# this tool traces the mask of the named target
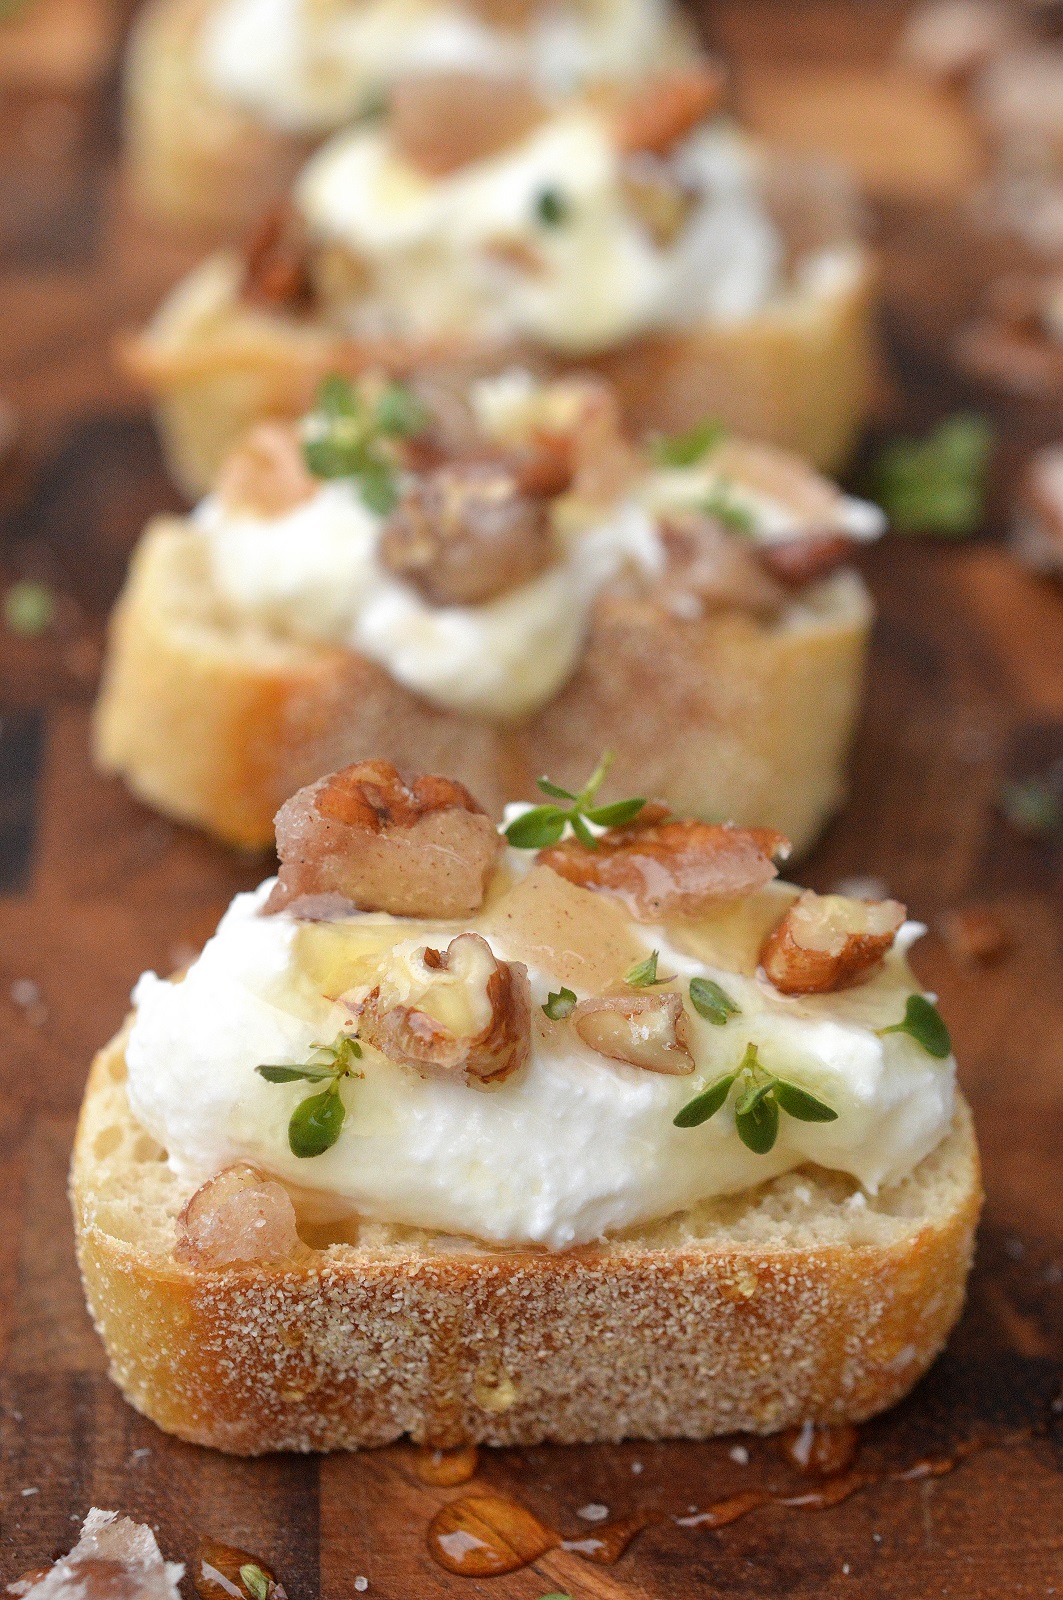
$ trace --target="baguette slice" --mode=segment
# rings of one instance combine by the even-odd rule
[[[681,815],[728,817],[777,829],[804,850],[843,798],[845,753],[860,694],[872,605],[860,579],[846,571],[804,592],[800,622],[789,612],[776,624],[725,611],[691,624],[605,595],[598,601],[580,667],[568,685],[532,719],[508,728],[432,706],[353,651],[280,636],[227,615],[210,580],[203,540],[179,521],[161,520],[150,529],[138,549],[112,622],[107,665],[95,718],[95,756],[100,769],[120,775],[151,805],[247,848],[271,846],[275,811],[295,790],[325,772],[373,753],[404,767],[451,772],[496,816],[507,797],[534,794],[534,778],[545,770],[560,784],[580,788],[591,756],[608,747],[617,752],[609,792],[659,794]]]
[[[708,1436],[740,1430],[767,1433],[807,1420],[860,1422],[902,1398],[938,1354],[961,1310],[982,1194],[970,1111],[961,1099],[951,1132],[906,1180],[866,1200],[851,1181],[818,1169],[802,1169],[746,1194],[701,1205],[650,1227],[565,1253],[502,1249],[409,1228],[357,1225],[342,1243],[307,1234],[313,1252],[290,1266],[196,1269],[174,1260],[175,1218],[190,1191],[170,1173],[162,1151],[132,1117],[126,1094],[122,1034],[102,1051],[92,1068],[75,1144],[71,1184],[79,1258],[91,1311],[109,1353],[112,1376],[130,1402],[163,1428],[191,1441],[242,1454],[380,1445],[404,1435],[442,1447],[470,1440],[498,1445]]]

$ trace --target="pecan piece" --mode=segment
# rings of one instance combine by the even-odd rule
[[[307,311],[314,303],[314,288],[310,271],[310,240],[301,217],[290,204],[281,204],[266,215],[250,241],[245,254],[245,269],[241,292],[244,300],[268,310]]]
[[[226,1168],[199,1187],[189,1199],[177,1218],[174,1259],[197,1266],[220,1266],[243,1262],[287,1261],[307,1253],[296,1230],[296,1212],[285,1186],[249,1165],[239,1164]]]
[[[615,120],[614,136],[618,147],[624,154],[643,152],[662,155],[721,105],[724,80],[720,69],[708,61],[677,68],[650,78],[620,108]]]
[[[573,838],[540,851],[536,860],[578,886],[611,894],[623,900],[636,920],[650,922],[673,916],[695,916],[722,900],[755,893],[778,874],[773,857],[785,857],[791,847],[783,835],[766,828],[745,829],[724,824],[674,820],[654,822],[609,831],[592,850]]]
[[[526,79],[482,74],[456,69],[412,74],[399,80],[392,91],[389,128],[396,150],[408,162],[429,177],[443,177],[470,163],[484,160],[524,137],[543,118],[543,106]]]
[[[805,535],[762,545],[757,552],[761,566],[768,575],[787,588],[798,588],[828,575],[849,560],[857,542],[845,534],[811,532]]]
[[[668,559],[667,571],[658,586],[666,606],[681,616],[690,614],[693,601],[698,615],[713,609],[733,608],[769,619],[777,615],[784,603],[784,594],[758,561],[756,555],[732,535],[713,516],[694,511],[670,514],[661,521],[660,534]]]
[[[572,1024],[583,1042],[600,1054],[659,1074],[685,1075],[694,1071],[695,1063],[690,1050],[690,1027],[680,994],[668,993],[658,995],[610,996],[585,1000],[576,1005],[571,1017]]]
[[[227,507],[265,518],[282,516],[313,497],[320,485],[306,467],[299,439],[293,426],[277,422],[265,422],[251,428],[225,461],[218,478],[217,494]]]
[[[453,939],[444,953],[429,948],[423,953],[424,983],[414,1005],[389,1003],[378,984],[363,1001],[350,1007],[358,1022],[358,1037],[394,1062],[411,1067],[423,1076],[461,1074],[479,1084],[501,1081],[524,1065],[530,1052],[531,1032],[530,992],[525,965],[498,961],[486,940],[480,934],[464,933]]]
[[[366,761],[349,766],[297,792],[277,813],[278,881],[265,907],[267,914],[289,908],[293,913],[335,910],[341,905],[411,917],[460,918],[478,910],[503,843],[493,823],[462,784],[442,777],[422,776],[406,782],[389,761]]]
[[[382,533],[378,553],[387,569],[415,586],[430,603],[438,606],[481,604],[526,583],[551,563],[553,546],[545,503],[520,492],[515,474],[502,464],[475,461],[451,463],[427,474],[392,513]]]
[[[765,940],[760,953],[760,964],[776,988],[789,995],[833,992],[854,985],[870,974],[891,946],[907,915],[905,906],[895,900],[865,901],[838,895],[820,895],[804,890]]]

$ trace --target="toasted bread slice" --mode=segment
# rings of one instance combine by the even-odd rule
[[[269,847],[278,805],[315,776],[373,752],[403,767],[428,767],[458,776],[496,816],[506,798],[531,794],[540,771],[578,789],[601,749],[616,751],[610,791],[658,795],[680,813],[773,826],[805,849],[844,796],[844,756],[859,700],[871,605],[861,580],[845,571],[803,592],[801,608],[771,622],[728,610],[689,623],[605,596],[598,600],[580,667],[570,683],[532,719],[508,728],[432,706],[353,651],[279,635],[228,615],[212,585],[203,539],[184,523],[169,518],[152,525],[138,550],[111,625],[110,649],[95,721],[95,755],[101,769],[123,775],[137,794],[160,809],[246,847]]]
[[[474,376],[522,363],[546,372],[564,370],[566,362],[541,349],[447,341],[432,346],[396,340],[361,342],[339,337],[321,320],[294,318],[248,305],[239,296],[242,267],[235,256],[218,253],[176,287],[145,331],[121,345],[122,366],[152,395],[163,446],[173,478],[191,499],[210,489],[223,459],[251,425],[266,418],[297,418],[309,408],[322,377],[335,370],[354,376],[374,365],[398,373],[435,368]],[[616,385],[629,426],[638,433],[682,431],[714,416],[745,436],[796,450],[821,470],[835,470],[849,454],[865,416],[873,371],[873,276],[869,260],[854,253],[849,269],[828,285],[793,292],[748,318],[710,323],[678,334],[634,341],[598,357],[574,362],[576,370],[598,369]]]
[[[92,1068],[75,1144],[72,1185],[79,1258],[92,1314],[109,1353],[112,1375],[130,1402],[165,1429],[192,1441],[241,1454],[381,1445],[404,1434],[441,1446],[472,1440],[497,1445],[707,1436],[741,1430],[768,1433],[810,1419],[825,1423],[864,1420],[902,1398],[939,1353],[961,1309],[981,1196],[979,1164],[969,1110],[961,1100],[948,1136],[905,1180],[867,1199],[849,1178],[805,1168],[748,1193],[708,1203],[645,1228],[564,1253],[500,1248],[408,1228],[354,1224],[338,1242],[307,1232],[308,1253],[289,1265],[194,1268],[174,1259],[175,1218],[192,1190],[173,1176],[160,1149],[131,1115],[126,1092],[122,1035],[102,1051]]]

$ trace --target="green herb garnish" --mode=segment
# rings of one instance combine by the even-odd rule
[[[541,191],[535,202],[536,215],[543,224],[549,227],[557,227],[566,222],[570,213],[570,205],[562,191],[554,186]]]
[[[880,1036],[892,1033],[905,1033],[918,1043],[928,1054],[937,1059],[946,1059],[951,1052],[951,1038],[947,1027],[935,1005],[920,994],[912,994],[907,999],[903,1021],[878,1030]]]
[[[797,1120],[809,1122],[829,1122],[837,1119],[837,1113],[810,1092],[767,1072],[760,1062],[756,1044],[749,1042],[737,1070],[723,1076],[680,1109],[672,1121],[676,1127],[687,1128],[699,1126],[718,1112],[728,1099],[732,1085],[739,1082],[739,1091],[735,1106],[736,1129],[743,1143],[754,1153],[766,1154],[773,1148],[778,1136],[780,1110]]]
[[[719,1026],[726,1025],[730,1017],[740,1015],[740,1009],[719,984],[712,980],[701,977],[696,977],[691,980],[689,988],[690,1000],[698,1014],[714,1025]]]
[[[921,441],[897,440],[885,447],[878,465],[875,488],[895,530],[906,533],[927,533],[959,538],[974,532],[982,520],[993,431],[985,419],[974,414],[959,414],[942,422],[933,433]]]
[[[682,433],[656,438],[651,445],[651,452],[657,464],[663,467],[682,468],[695,465],[722,443],[727,431],[719,419],[706,419]]]
[[[396,466],[386,442],[422,433],[428,420],[424,406],[408,386],[394,382],[382,390],[374,406],[370,407],[350,381],[336,373],[324,379],[318,391],[315,408],[306,422],[307,434],[303,445],[305,463],[314,476],[325,479],[346,478],[357,480],[365,506],[379,515],[386,515],[397,503],[399,496]]]
[[[566,987],[562,987],[557,993],[551,992],[542,1007],[543,1012],[552,1020],[565,1020],[570,1016],[577,1003],[577,999],[575,993]]]
[[[270,1593],[271,1585],[268,1575],[255,1563],[246,1563],[239,1568],[239,1575],[244,1586],[250,1596],[255,1600],[267,1600]]]
[[[655,949],[646,959],[633,965],[624,976],[624,982],[628,985],[635,987],[649,987],[668,980],[658,977],[658,968],[659,952]]]
[[[703,513],[720,521],[733,532],[747,535],[755,532],[756,520],[752,511],[734,498],[733,491],[729,484],[721,480],[710,492],[699,508]]]
[[[324,1090],[301,1101],[291,1115],[288,1128],[289,1146],[295,1156],[304,1158],[320,1155],[337,1142],[347,1112],[339,1089],[344,1078],[362,1076],[353,1063],[363,1055],[358,1041],[350,1035],[342,1035],[330,1046],[314,1046],[309,1060],[303,1065],[267,1064],[256,1066],[257,1073],[270,1083],[302,1081],[328,1084]]]
[[[519,849],[540,849],[558,842],[569,824],[578,839],[589,848],[596,848],[597,842],[587,823],[609,828],[622,825],[634,819],[646,804],[645,798],[628,799],[595,808],[593,801],[614,759],[613,751],[606,751],[584,789],[576,793],[565,790],[544,776],[538,779],[538,788],[552,798],[571,802],[571,806],[545,805],[534,807],[517,818],[504,830],[510,844]]]
[[[4,598],[3,610],[5,625],[10,632],[27,637],[34,637],[44,632],[55,618],[56,603],[53,592],[47,584],[38,580],[24,580],[11,585]]]
[[[1059,832],[1063,826],[1063,802],[1057,792],[1046,782],[1035,778],[1026,781],[1006,784],[1001,791],[1000,806],[1009,823],[1019,832],[1031,838],[1043,838]]]

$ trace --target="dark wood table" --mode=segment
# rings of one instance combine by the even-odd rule
[[[107,355],[113,332],[145,313],[198,247],[151,235],[129,215],[117,177],[115,58],[103,7],[99,48],[63,77],[47,63],[6,73],[0,41],[0,395],[17,413],[19,440],[0,462],[0,577],[43,577],[60,597],[55,623],[39,638],[0,635],[0,1206],[0,1579],[66,1549],[89,1506],[117,1507],[152,1523],[167,1554],[190,1562],[204,1533],[245,1546],[275,1564],[293,1600],[347,1600],[361,1574],[378,1600],[478,1594],[529,1600],[562,1588],[578,1600],[707,1595],[1024,1597],[1063,1594],[1063,1478],[1052,1426],[1063,1348],[1063,965],[1059,838],[1027,839],[1005,821],[996,802],[1005,779],[1040,774],[1063,755],[1063,591],[1020,570],[1002,545],[1000,514],[984,536],[961,545],[889,538],[862,563],[880,608],[867,702],[853,761],[852,803],[803,870],[816,888],[858,873],[878,877],[932,927],[917,956],[922,978],[939,991],[980,1128],[988,1200],[968,1309],[947,1353],[908,1403],[864,1431],[864,1462],[894,1468],[978,1436],[1034,1435],[970,1459],[947,1477],[873,1487],[836,1509],[804,1516],[773,1509],[714,1533],[654,1527],[611,1569],[555,1554],[520,1574],[479,1582],[445,1575],[426,1555],[425,1530],[435,1508],[461,1490],[430,1489],[416,1478],[409,1448],[322,1459],[233,1460],[168,1439],[127,1407],[110,1383],[78,1287],[65,1190],[70,1141],[89,1057],[120,1023],[135,976],[186,961],[237,889],[252,886],[264,869],[150,813],[91,771],[86,738],[104,621],[147,514],[175,504],[141,403],[116,379]],[[878,433],[972,402],[993,410],[1002,432],[1001,483],[1030,441],[1063,426],[1052,406],[1019,410],[978,394],[951,368],[945,333],[966,311],[983,272],[951,207],[972,150],[960,141],[924,182],[910,160],[894,175],[879,145],[856,153],[875,189],[891,372],[884,384]],[[680,1511],[735,1489],[792,1480],[772,1443],[751,1441],[747,1467],[731,1459],[731,1442],[486,1452],[477,1482],[510,1493],[575,1537],[589,1527],[574,1512],[592,1500],[619,1516],[657,1502]],[[802,83],[837,136],[837,87],[885,73],[898,7],[841,0],[736,0],[713,9],[709,28],[738,58],[740,92],[758,126],[794,128]],[[1007,932],[1008,949],[994,965],[967,969],[939,933],[945,914],[968,905],[991,907]]]

